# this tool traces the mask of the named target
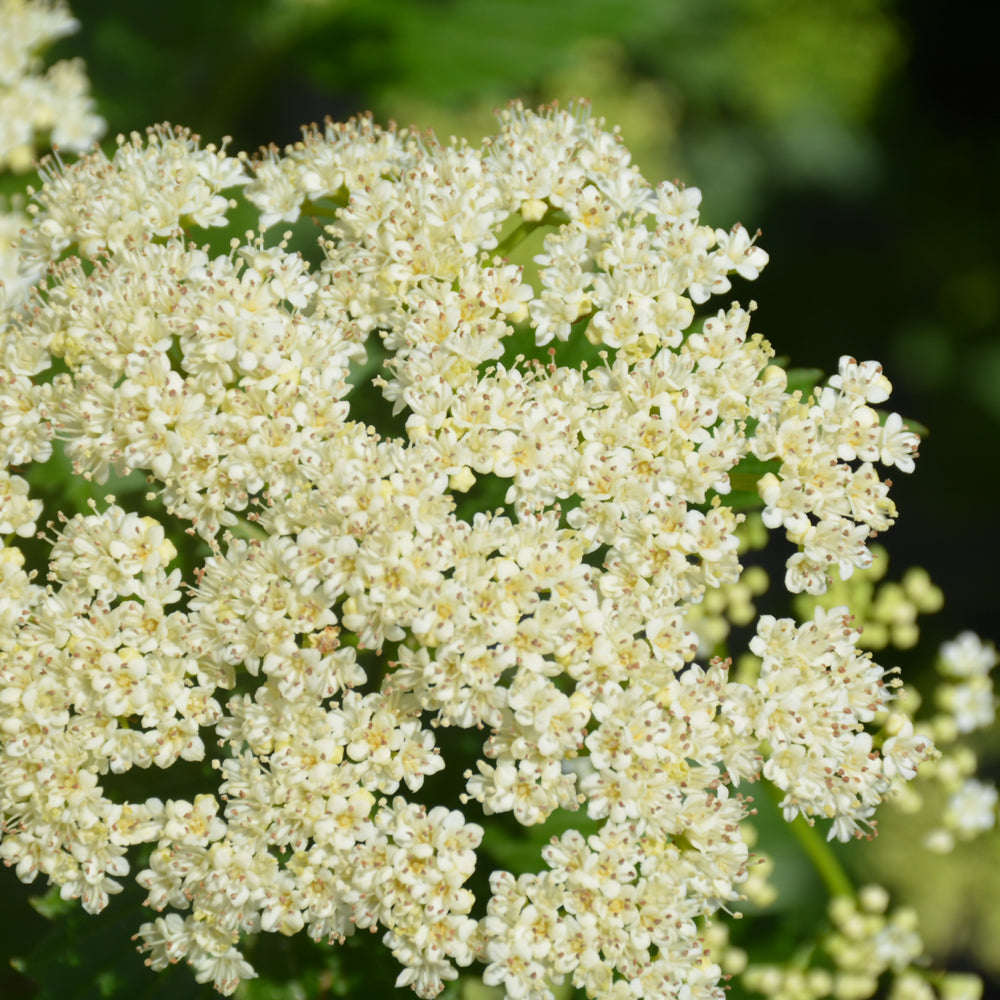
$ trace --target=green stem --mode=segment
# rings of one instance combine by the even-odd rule
[[[505,237],[498,245],[494,251],[495,255],[502,258],[508,258],[511,252],[533,232],[542,225],[544,220],[524,221]]]
[[[791,832],[810,861],[831,896],[855,896],[855,891],[852,881],[837,858],[828,841],[800,814],[789,825]]]
[[[346,207],[349,199],[347,189],[343,187],[332,195],[319,201],[305,200],[301,207],[301,215],[305,217],[336,219],[339,209]]]
[[[730,483],[733,490],[749,492],[756,492],[758,483],[761,478],[759,474],[732,472],[729,476]]]

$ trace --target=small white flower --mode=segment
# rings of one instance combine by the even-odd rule
[[[945,825],[963,839],[970,839],[980,833],[992,829],[997,823],[998,790],[993,784],[988,785],[975,779],[968,779],[957,792],[950,797],[944,817]]]
[[[997,652],[992,643],[985,642],[971,631],[965,631],[954,639],[942,644],[940,651],[939,670],[945,677],[968,678],[987,675],[998,662]]]
[[[899,414],[890,413],[881,429],[879,447],[881,464],[898,467],[902,472],[912,472],[915,466],[914,461],[919,443],[918,435],[905,429],[902,419]]]

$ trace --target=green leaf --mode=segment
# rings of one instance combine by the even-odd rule
[[[788,391],[800,390],[805,397],[812,393],[826,374],[819,368],[791,368],[787,370]]]
[[[44,895],[31,897],[28,901],[32,908],[48,920],[55,920],[65,916],[79,907],[79,902],[72,900],[66,900],[61,897],[58,886],[52,886]]]
[[[585,838],[598,832],[603,822],[590,819],[585,811],[572,812],[558,808],[545,822],[532,827],[522,827],[509,817],[507,822],[497,819],[484,822],[483,848],[494,860],[505,866],[515,875],[542,870],[546,866],[541,857],[541,848],[570,829],[577,829]]]
[[[903,423],[906,429],[916,434],[922,439],[927,437],[931,432],[928,427],[915,419],[903,416]],[[879,413],[880,423],[884,424],[885,419],[888,415],[888,411],[879,410],[876,411]]]
[[[397,69],[398,83],[432,101],[454,102],[457,98],[522,89],[573,60],[573,43],[589,37],[625,37],[638,30],[660,4],[648,0],[617,5],[611,18],[606,0],[575,0],[570,16],[563,0],[479,0],[463,3],[397,3],[392,18],[391,60]]]
[[[35,1000],[113,1000],[126,997],[130,1000],[208,1000],[217,996],[209,985],[197,985],[188,966],[173,966],[159,973],[147,968],[132,939],[144,916],[139,904],[142,891],[130,885],[102,914],[88,915],[76,901],[61,901],[56,888],[32,902],[36,911],[54,917],[29,952],[12,963],[36,987]]]

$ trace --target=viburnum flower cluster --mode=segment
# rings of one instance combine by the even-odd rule
[[[31,167],[40,136],[47,136],[51,144],[68,151],[79,152],[87,148],[104,133],[105,123],[96,113],[94,102],[89,93],[89,83],[81,60],[60,60],[44,71],[40,53],[59,39],[76,31],[80,25],[62,0],[0,0],[0,170],[24,171]]]
[[[879,365],[844,357],[829,384],[809,397],[791,389],[766,340],[749,329],[753,306],[711,303],[768,261],[750,233],[701,225],[697,189],[645,181],[620,141],[580,106],[534,113],[514,104],[480,149],[357,120],[306,130],[298,144],[247,159],[167,125],[119,141],[116,152],[47,164],[20,247],[23,273],[38,284],[2,328],[0,523],[1,855],[25,881],[41,875],[97,913],[131,870],[130,849],[149,844],[148,865],[134,874],[158,916],[138,929],[151,966],[184,960],[223,994],[254,973],[239,942],[262,930],[335,941],[376,928],[402,968],[397,982],[431,998],[474,961],[512,998],[543,998],[565,980],[596,998],[721,997],[720,969],[700,938],[702,919],[738,901],[749,869],[746,786],[761,779],[776,787],[785,817],[820,821],[839,840],[866,834],[878,803],[911,777],[933,746],[904,720],[884,739],[869,725],[893,700],[893,680],[861,649],[847,608],[819,609],[805,623],[761,615],[748,648],[760,659],[759,676],[737,683],[724,660],[700,658],[693,620],[706,595],[741,581],[739,490],[755,484],[765,524],[793,542],[785,583],[792,592],[822,593],[829,576],[871,563],[867,540],[896,517],[879,465],[910,471],[919,441],[896,415],[878,413],[891,388]],[[33,576],[26,555],[43,511],[21,472],[57,451],[96,483],[146,476],[146,506],[130,511],[114,495],[48,525],[44,576]],[[523,827],[543,823],[559,811],[579,812],[580,824],[553,838],[531,872],[492,871],[488,897],[477,899],[467,884],[489,853],[482,817],[508,812]],[[178,762],[211,760],[218,786],[186,800],[113,796],[120,774]],[[188,234],[226,224],[239,196],[254,206],[263,228],[216,256]],[[315,263],[263,231],[329,217]],[[441,753],[446,727],[468,730],[482,746],[477,760]],[[181,523],[207,554],[193,570],[173,542]],[[438,773],[459,771],[465,788],[458,801],[437,801]],[[379,392],[387,415],[380,430],[358,416]],[[522,239],[539,241],[527,268],[510,261]]]

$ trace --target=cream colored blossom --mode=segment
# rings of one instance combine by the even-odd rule
[[[844,358],[831,383],[806,400],[792,393],[748,307],[710,299],[757,275],[768,257],[741,225],[725,231],[700,224],[698,190],[646,182],[621,142],[581,105],[530,112],[514,104],[482,149],[376,126],[367,118],[304,133],[301,142],[250,162],[167,125],[120,141],[116,153],[47,164],[22,247],[22,271],[40,280],[1,335],[9,370],[0,386],[0,438],[6,465],[45,461],[55,441],[79,476],[99,484],[138,474],[156,517],[109,498],[48,526],[45,581],[32,582],[17,541],[36,531],[40,505],[23,475],[4,472],[0,517],[13,534],[0,562],[3,857],[27,880],[41,874],[96,912],[128,871],[128,849],[148,844],[148,865],[135,876],[159,916],[139,929],[151,966],[183,960],[224,994],[252,975],[240,938],[260,931],[341,940],[359,928],[378,929],[401,968],[396,982],[430,998],[475,961],[510,997],[550,998],[549,983],[568,982],[593,997],[720,999],[722,969],[701,940],[703,922],[753,890],[744,785],[765,778],[779,790],[786,819],[802,815],[842,841],[867,831],[879,802],[912,776],[933,747],[903,716],[881,745],[874,736],[893,694],[886,672],[859,648],[847,608],[819,609],[804,623],[762,615],[749,648],[761,659],[757,676],[731,676],[729,661],[699,657],[705,611],[721,598],[748,625],[758,585],[740,562],[741,511],[728,501],[755,468],[767,527],[783,530],[799,550],[788,562],[788,589],[822,592],[834,566],[845,576],[871,559],[866,540],[896,516],[874,463],[910,467],[916,441],[898,419],[875,412],[890,388],[877,365]],[[545,849],[534,872],[493,871],[482,917],[471,890],[484,834],[475,816],[505,813],[529,827],[559,813],[577,813],[598,831],[587,838],[572,826]],[[289,248],[291,236],[234,238],[225,254],[189,245],[187,228],[223,226],[240,191],[259,210],[261,228],[331,214],[315,266]],[[104,787],[106,775],[203,759],[219,743],[215,788],[184,798],[114,803]],[[544,226],[536,279],[510,258],[520,234]],[[460,805],[419,805],[447,768],[465,782]],[[453,761],[442,727],[465,728],[479,756]],[[552,349],[546,364],[509,349],[526,337]],[[384,403],[384,428],[361,419],[373,403]],[[565,364],[565,350],[592,349],[588,365]],[[470,509],[494,488],[502,509]],[[903,933],[886,939],[887,954],[910,947]]]
[[[4,0],[0,5],[0,93],[0,170],[25,171],[31,166],[37,146],[45,140],[66,151],[80,152],[89,147],[104,132],[105,122],[96,114],[84,68],[81,60],[65,60],[55,63],[43,73],[42,51],[57,40],[76,31],[80,26],[62,0]]]

